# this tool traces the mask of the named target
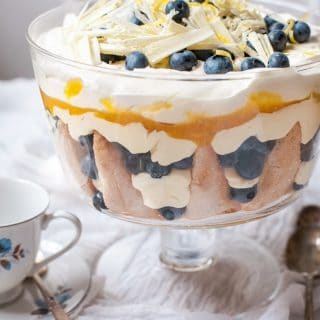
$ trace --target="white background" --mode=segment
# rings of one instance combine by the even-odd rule
[[[33,75],[28,46],[25,37],[27,27],[31,20],[44,11],[45,11],[56,6],[60,3],[60,0],[0,0],[0,78],[1,80],[17,77],[32,77]]]

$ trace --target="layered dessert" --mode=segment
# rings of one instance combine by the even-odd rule
[[[285,13],[274,13],[245,1],[235,0],[136,0],[101,0],[94,3],[88,2],[77,14],[72,10],[66,14],[62,25],[51,26],[37,36],[33,56],[34,66],[44,104],[54,129],[58,150],[67,172],[71,172],[78,185],[88,193],[93,204],[99,210],[108,210],[122,216],[152,220],[193,220],[212,219],[219,215],[259,212],[281,204],[307,185],[315,162],[320,121],[320,31],[298,18]]]

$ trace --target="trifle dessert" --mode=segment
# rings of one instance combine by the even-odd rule
[[[320,116],[320,30],[287,13],[275,13],[255,4],[240,0],[101,0],[78,5],[58,8],[39,18],[31,25],[29,34],[35,71],[44,105],[52,125],[59,154],[66,169],[78,184],[89,196],[97,210],[108,210],[119,217],[136,220],[191,224],[200,221],[214,221],[217,217],[246,216],[269,212],[285,204],[307,185],[315,163]]]

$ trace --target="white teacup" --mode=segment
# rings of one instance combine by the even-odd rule
[[[52,214],[45,214],[49,203],[49,197],[47,192],[41,187],[34,183],[18,179],[0,178],[0,304],[8,303],[18,297],[22,291],[22,283],[24,279],[38,271],[44,266],[53,260],[62,255],[76,244],[80,237],[81,233],[81,224],[78,218],[72,214],[60,211]],[[58,252],[52,255],[39,262],[35,262],[40,243],[41,230],[46,228],[49,223],[56,219],[64,219],[68,220],[75,226],[76,230],[75,236],[71,242]]]

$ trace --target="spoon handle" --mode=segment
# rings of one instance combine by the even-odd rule
[[[46,300],[50,311],[51,311],[54,318],[54,319],[59,320],[70,320],[70,319],[61,306],[56,301],[44,284],[40,277],[36,274],[32,277],[34,281],[34,282]]]
[[[313,276],[310,276],[310,275],[306,277],[306,281],[305,300],[305,320],[312,320],[314,319],[313,306],[313,284],[314,280]]]

